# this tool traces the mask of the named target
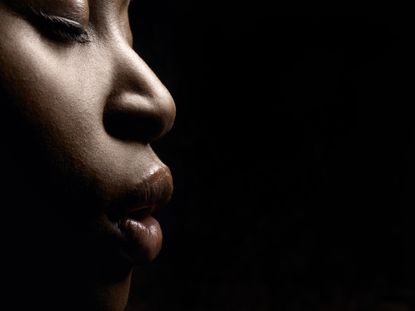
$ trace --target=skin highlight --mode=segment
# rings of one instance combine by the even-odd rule
[[[150,143],[166,134],[172,127],[175,116],[175,106],[172,97],[156,76],[132,48],[132,35],[128,24],[128,1],[68,0],[17,0],[0,2],[0,101],[2,112],[0,129],[2,176],[8,183],[2,190],[3,200],[3,217],[8,220],[2,228],[2,241],[6,250],[5,281],[8,285],[7,294],[19,311],[30,303],[31,308],[40,306],[43,310],[123,310],[127,302],[133,265],[148,262],[155,258],[161,247],[162,237],[160,226],[152,215],[169,201],[172,191],[172,178],[169,170],[159,159],[151,148]]]

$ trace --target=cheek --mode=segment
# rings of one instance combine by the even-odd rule
[[[108,137],[102,123],[103,112],[107,96],[111,89],[111,67],[105,55],[96,48],[89,46],[58,47],[40,36],[33,27],[22,20],[15,18],[10,18],[10,27],[0,27],[0,82],[12,101],[1,105],[13,105],[13,110],[18,112],[17,118],[21,118],[35,137],[42,144],[41,148],[48,151],[48,156],[53,163],[61,158],[72,172],[78,171],[90,176],[97,176],[99,171],[103,175],[111,157],[108,153],[114,149],[108,147]],[[25,141],[25,135],[20,140]],[[70,169],[76,166],[78,170]]]
[[[4,16],[10,19],[9,23],[13,27],[0,27],[0,35],[2,39],[0,43],[0,81],[7,90],[13,100],[13,103],[26,121],[30,123],[33,128],[41,131],[41,135],[56,143],[65,142],[65,145],[77,144],[84,146],[81,141],[92,143],[92,136],[102,135],[103,130],[102,121],[102,116],[105,100],[110,89],[111,67],[106,65],[105,55],[94,47],[77,45],[60,47],[45,39],[37,33],[35,29],[24,20],[9,16]]]
[[[60,48],[42,38],[26,22],[22,21],[19,26],[6,28],[6,35],[0,34],[2,38],[13,38],[13,40],[4,40],[5,44],[0,46],[1,59],[0,66],[2,70],[1,76],[2,84],[7,86],[12,97],[16,98],[16,102],[20,107],[21,111],[32,118],[36,118],[46,127],[61,124],[69,125],[75,122],[73,127],[86,126],[92,126],[97,120],[97,116],[102,109],[98,103],[103,100],[106,85],[97,81],[95,70],[91,70],[91,60],[92,56],[76,47],[70,48]]]

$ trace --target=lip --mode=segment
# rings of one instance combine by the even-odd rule
[[[113,202],[108,212],[108,218],[123,242],[123,250],[126,256],[135,264],[139,264],[151,261],[157,256],[161,248],[162,242],[162,231],[160,225],[153,215],[161,208],[166,205],[172,196],[173,188],[173,183],[171,173],[167,166],[160,166],[148,172],[145,176],[126,193],[120,199]]]

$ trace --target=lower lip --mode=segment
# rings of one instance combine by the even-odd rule
[[[128,254],[133,260],[137,264],[149,262],[155,259],[160,251],[162,243],[162,231],[159,222],[151,216],[147,216],[140,220],[130,219],[126,219],[120,222],[120,229],[127,241],[127,250]]]

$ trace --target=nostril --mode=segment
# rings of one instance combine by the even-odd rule
[[[151,118],[139,117],[132,118],[125,114],[117,112],[111,115],[111,117],[104,117],[104,125],[108,133],[117,138],[125,140],[136,140],[148,142],[156,138],[159,131],[160,126],[155,118]]]
[[[149,98],[139,96],[138,100],[136,96],[130,96],[136,100],[123,100],[120,98],[111,101],[106,105],[103,118],[103,122],[106,132],[117,138],[124,140],[145,142],[145,143],[153,141],[165,134],[172,126],[174,118],[174,110],[170,108],[175,106],[169,101],[154,101]]]

